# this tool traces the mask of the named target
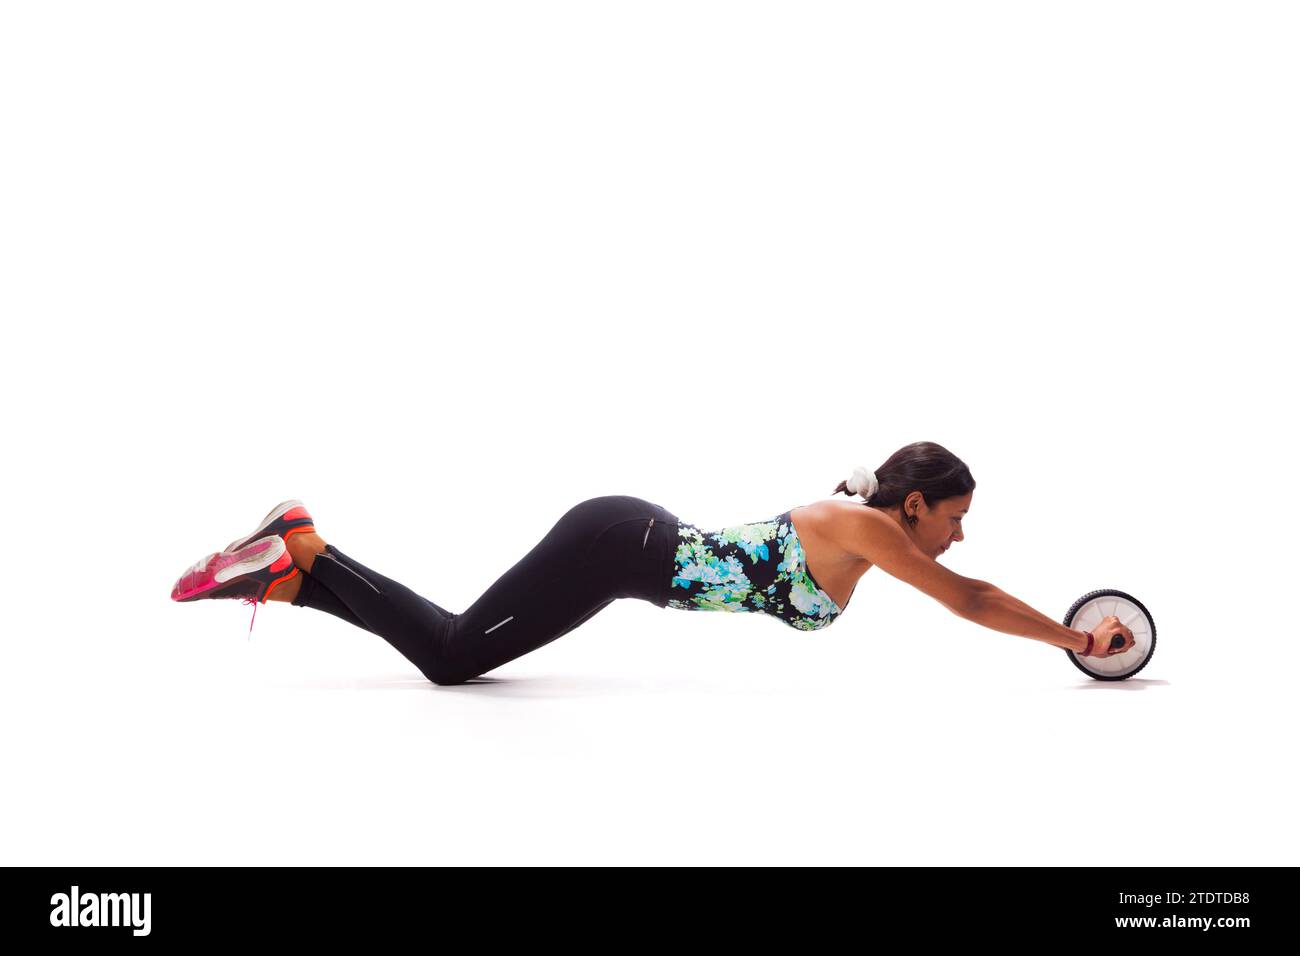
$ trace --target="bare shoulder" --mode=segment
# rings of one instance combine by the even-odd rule
[[[954,613],[964,616],[970,612],[980,586],[979,580],[959,575],[919,549],[905,531],[893,518],[877,509],[862,507],[845,523],[856,536],[855,547],[862,558],[883,569],[886,573],[915,587],[941,603]]]
[[[888,517],[877,510],[868,507],[859,501],[829,499],[814,502],[792,510],[793,516],[801,528],[805,528],[822,539],[833,543],[848,556],[873,563],[868,553],[868,539],[889,532],[878,523],[894,524]]]
[[[872,510],[861,503],[855,503],[845,500],[821,500],[792,509],[792,517],[799,527],[801,537],[813,537],[825,543],[846,558],[861,560],[866,556],[862,554],[860,543],[863,533],[860,526],[861,515]]]

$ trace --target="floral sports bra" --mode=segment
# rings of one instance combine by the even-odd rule
[[[714,532],[703,531],[694,525],[680,521],[669,607],[686,610],[713,610],[767,613],[800,630],[816,630],[830,625],[842,610],[809,574],[804,551],[788,511],[771,520],[730,526]]]

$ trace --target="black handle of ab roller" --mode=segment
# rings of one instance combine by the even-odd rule
[[[1117,634],[1112,637],[1111,645],[1110,646],[1112,650],[1116,650],[1122,647],[1126,639],[1121,634]]]

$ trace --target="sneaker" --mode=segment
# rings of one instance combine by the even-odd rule
[[[314,532],[314,521],[301,501],[289,500],[281,503],[270,511],[255,531],[233,542],[224,549],[223,553],[229,553],[240,549],[257,539],[270,535],[278,535],[287,543],[288,538],[294,534],[304,532]]]
[[[171,597],[173,601],[186,602],[202,599],[238,598],[255,607],[250,623],[250,636],[256,614],[256,604],[265,602],[270,593],[279,585],[294,578],[300,572],[293,562],[282,537],[273,534],[258,539],[242,548],[211,554],[201,559],[183,573],[173,586]]]

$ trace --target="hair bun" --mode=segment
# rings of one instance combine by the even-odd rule
[[[851,477],[846,484],[847,490],[854,494],[857,494],[868,500],[875,494],[879,487],[879,483],[874,473],[861,466],[856,466]]]

